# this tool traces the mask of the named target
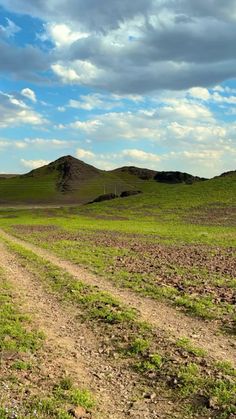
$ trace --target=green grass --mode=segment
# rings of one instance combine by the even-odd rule
[[[183,349],[188,352],[188,353],[193,354],[198,357],[203,357],[206,355],[206,351],[205,351],[201,348],[196,347],[192,344],[191,340],[185,337],[184,337],[177,339],[177,346]]]

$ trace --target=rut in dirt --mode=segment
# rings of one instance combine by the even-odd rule
[[[154,326],[168,333],[171,338],[176,339],[184,336],[190,338],[195,344],[208,352],[211,356],[217,360],[223,361],[228,360],[236,367],[236,343],[233,337],[219,334],[218,326],[215,321],[210,322],[194,318],[186,315],[182,312],[164,303],[139,295],[127,290],[116,288],[110,281],[92,274],[80,266],[65,260],[62,260],[49,251],[17,238],[0,229],[0,234],[4,238],[22,246],[26,249],[32,251],[37,255],[52,263],[58,267],[63,269],[79,280],[89,285],[95,286],[104,291],[119,299],[128,306],[134,308],[139,312],[141,321],[145,321]]]

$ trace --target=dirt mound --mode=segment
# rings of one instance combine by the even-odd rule
[[[191,184],[195,182],[203,181],[207,179],[196,176],[191,176],[193,175],[183,172],[176,171],[172,171],[166,172],[167,171],[163,171],[161,172],[157,172],[154,177],[155,180],[162,183],[176,184],[180,183]]]

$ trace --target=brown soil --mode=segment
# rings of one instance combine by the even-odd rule
[[[81,267],[67,261],[60,259],[50,252],[16,238],[0,230],[2,236],[12,241],[21,245],[25,248],[31,250],[36,254],[43,257],[54,264],[70,273],[79,280],[91,285],[96,286],[100,289],[108,292],[112,295],[119,298],[128,305],[137,309],[140,314],[140,319],[146,321],[161,330],[165,330],[172,337],[176,339],[182,336],[190,337],[196,345],[201,347],[210,353],[213,358],[220,360],[230,360],[236,367],[235,354],[235,341],[230,337],[219,335],[218,330],[217,323],[213,321],[210,325],[208,322],[189,317],[175,309],[163,303],[152,300],[148,298],[140,297],[132,292],[118,289],[107,280],[103,278],[93,275]]]
[[[231,226],[236,226],[236,206],[226,206],[228,207],[220,206],[212,206],[207,208],[203,207],[203,208],[196,209],[188,216],[183,219],[188,222],[195,224],[204,225],[208,225]]]
[[[117,271],[124,269],[131,274],[151,275],[154,283],[158,286],[170,286],[176,288],[179,292],[191,295],[206,296],[210,296],[214,304],[227,303],[234,305],[236,302],[236,287],[231,285],[232,279],[235,279],[236,273],[236,260],[235,249],[231,248],[210,247],[205,245],[181,245],[183,246],[157,244],[137,235],[133,235],[123,236],[114,232],[99,232],[99,234],[92,234],[87,232],[71,233],[65,231],[61,231],[55,226],[26,226],[18,225],[13,228],[17,233],[26,234],[32,234],[40,232],[47,234],[47,236],[41,236],[36,238],[39,245],[41,240],[45,240],[50,243],[55,243],[60,240],[69,240],[83,244],[84,242],[88,241],[94,245],[99,246],[111,247],[119,249],[127,249],[130,251],[128,255],[120,257],[118,256],[108,269],[111,273]]]

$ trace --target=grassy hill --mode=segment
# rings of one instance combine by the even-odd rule
[[[105,193],[115,193],[119,195],[122,191],[133,190],[139,190],[143,192],[139,195],[88,206],[84,211],[95,214],[104,213],[114,214],[121,213],[125,216],[142,214],[156,216],[165,210],[165,215],[168,216],[168,212],[172,214],[186,209],[204,207],[209,205],[213,208],[226,204],[231,206],[235,205],[236,187],[236,172],[230,172],[209,181],[180,172],[159,172],[147,169],[142,169],[135,167],[125,167],[110,171],[103,171],[96,168],[70,156],[65,156],[45,166],[25,174],[7,178],[0,178],[0,204],[9,205],[21,204],[25,205],[30,204],[34,205],[41,204],[84,204]]]
[[[112,201],[94,204],[86,207],[86,213],[91,216],[116,219],[116,217],[139,220],[147,220],[164,223],[169,222],[174,222],[180,220],[192,224],[236,226],[236,172],[232,172],[225,176],[222,176],[202,182],[197,182],[191,185],[181,184],[165,184],[152,181],[144,182],[139,182],[138,186],[144,193],[124,199],[120,198]],[[84,209],[79,210],[85,213]]]
[[[117,191],[118,193],[134,187],[124,180],[120,178],[113,172],[105,172],[74,158],[70,156],[65,156],[47,165],[23,175],[19,175],[11,178],[0,178],[0,204],[61,204],[84,203],[92,200],[105,192],[107,193]]]

